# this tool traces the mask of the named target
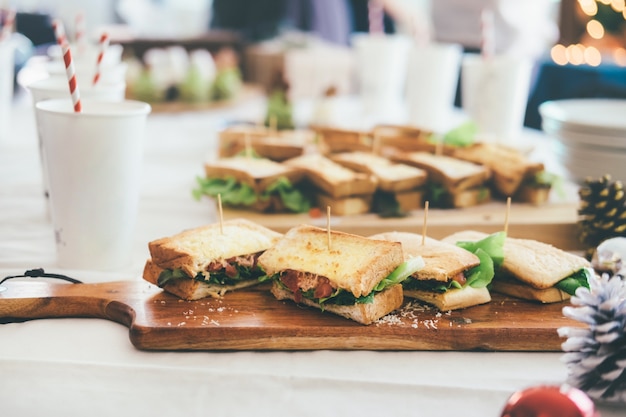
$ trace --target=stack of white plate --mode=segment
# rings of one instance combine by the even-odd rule
[[[554,141],[554,149],[557,159],[562,165],[572,181],[580,183],[587,177],[598,178],[606,174],[610,174],[613,180],[620,180],[626,183],[626,100],[618,99],[593,99],[571,99],[550,101],[543,103],[539,106],[539,111],[542,117],[542,128]]]

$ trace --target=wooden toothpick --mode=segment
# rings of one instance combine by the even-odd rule
[[[426,201],[425,204],[424,211],[424,215],[422,233],[422,241],[421,243],[423,247],[425,244],[426,235],[427,231],[427,220],[429,204],[429,201]]]
[[[331,229],[330,224],[331,214],[331,210],[330,206],[327,206],[327,242],[328,250],[331,250]]]
[[[439,135],[437,135],[436,138],[436,142],[435,155],[437,156],[441,156],[443,153],[443,136]]]
[[[247,158],[251,158],[252,156],[252,150],[250,134],[246,132],[244,140],[245,142],[245,154]]]
[[[276,115],[271,115],[269,119],[269,124],[270,130],[272,135],[275,135],[277,130],[277,119]]]
[[[504,230],[505,234],[509,235],[508,234],[508,228],[509,218],[511,203],[511,197],[507,197],[506,208],[505,213]]]
[[[220,234],[224,234],[223,227],[223,212],[222,207],[221,194],[219,194],[217,195],[218,199],[218,206],[219,220],[220,230]]]

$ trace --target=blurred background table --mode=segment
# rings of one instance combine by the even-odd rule
[[[127,328],[119,324],[101,320],[76,318],[41,320],[0,325],[0,401],[4,415],[17,416],[120,415],[137,416],[172,415],[203,416],[208,414],[269,416],[284,415],[377,415],[498,416],[508,397],[517,390],[540,384],[561,384],[567,375],[559,353],[314,351],[306,352],[146,352],[136,350],[129,341]],[[214,203],[193,200],[191,192],[205,159],[215,155],[216,132],[227,123],[238,120],[261,120],[265,107],[264,98],[257,98],[229,107],[207,111],[151,114],[148,118],[139,223],[136,236],[133,264],[125,270],[109,272],[59,270],[55,265],[54,238],[41,193],[41,175],[32,107],[26,95],[19,95],[13,109],[12,135],[0,147],[0,276],[16,275],[32,268],[42,267],[50,272],[64,273],[87,282],[140,279],[149,241],[216,220]],[[618,416],[623,410],[603,406],[603,417]]]

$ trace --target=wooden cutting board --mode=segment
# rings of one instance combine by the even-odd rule
[[[369,326],[360,325],[347,319],[285,301],[276,300],[265,285],[242,291],[228,293],[221,299],[181,300],[144,281],[125,281],[91,284],[71,284],[21,280],[4,282],[6,290],[0,293],[0,321],[69,317],[90,317],[115,321],[128,327],[130,340],[136,348],[144,350],[313,350],[324,349],[347,350],[444,350],[529,351],[561,351],[562,340],[557,333],[558,327],[582,325],[561,315],[564,303],[541,305],[494,294],[491,303],[458,311],[445,312],[413,302]]]

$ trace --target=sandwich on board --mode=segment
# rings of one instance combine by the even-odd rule
[[[371,238],[383,239],[402,243],[404,253],[407,258],[420,256],[424,259],[424,267],[414,273],[407,279],[402,282],[405,296],[419,300],[433,305],[442,311],[456,310],[486,303],[492,300],[487,287],[490,283],[494,275],[494,261],[501,262],[504,234],[496,234],[488,236],[473,252],[454,245],[427,237],[422,241],[422,235],[408,232],[388,232],[371,236]]]
[[[564,301],[570,298],[580,286],[589,287],[588,281],[593,275],[590,264],[585,258],[566,252],[551,245],[534,240],[513,238],[507,237],[504,243],[504,259],[491,284],[491,290],[518,298],[548,303]],[[442,240],[449,242],[454,242],[460,245],[468,244],[484,238],[484,233],[473,231],[464,231],[449,236]]]
[[[287,299],[339,315],[367,325],[395,310],[403,304],[403,292],[401,282],[423,266],[423,260],[419,256],[405,261],[401,244],[397,242],[378,240],[341,232],[327,230],[307,225],[300,225],[289,230],[278,242],[259,257],[258,262],[272,282],[271,291],[278,300]]]
[[[241,156],[235,156],[205,163],[205,178],[197,178],[198,186],[194,191],[194,195],[198,200],[203,194],[215,198],[219,193],[223,205],[235,208],[246,208],[256,211],[287,212],[307,212],[310,207],[310,202],[297,186],[303,175],[302,171],[265,158]]]
[[[258,256],[277,242],[281,234],[244,219],[233,219],[218,223],[184,231],[175,235],[155,240],[149,243],[150,259],[146,262],[143,273],[144,279],[183,299],[195,300],[207,297],[219,297],[230,291],[257,284],[264,274],[257,264]]]

